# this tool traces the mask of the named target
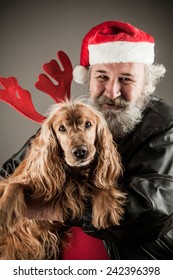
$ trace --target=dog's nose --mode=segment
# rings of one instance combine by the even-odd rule
[[[84,159],[86,157],[87,153],[87,147],[84,145],[79,145],[81,146],[77,146],[72,149],[72,153],[76,159]]]

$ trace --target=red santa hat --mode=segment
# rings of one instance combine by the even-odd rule
[[[89,66],[96,64],[107,63],[136,62],[150,64],[154,63],[154,38],[148,34],[141,30],[135,27],[128,23],[117,21],[108,21],[100,24],[92,28],[85,36],[82,42],[81,52],[80,59],[80,66],[76,66],[73,72],[73,77],[75,81],[82,84],[87,81],[87,70]]]

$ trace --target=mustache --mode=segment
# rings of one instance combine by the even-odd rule
[[[125,100],[125,98],[121,96],[114,99],[111,99],[105,96],[101,96],[96,99],[95,100],[96,104],[100,106],[105,104],[117,107],[121,109],[122,108],[127,108],[125,107],[129,106],[129,101]]]

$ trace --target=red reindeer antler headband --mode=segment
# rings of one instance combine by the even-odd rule
[[[50,62],[43,65],[43,68],[46,73],[58,83],[56,86],[46,74],[40,74],[36,83],[35,86],[38,89],[49,95],[57,103],[65,99],[66,98],[70,99],[70,91],[72,79],[72,71],[73,71],[71,62],[67,54],[62,51],[58,51],[57,56],[63,67],[62,71],[57,61],[53,59]],[[0,83],[4,89],[0,89],[0,100],[4,101],[10,105],[23,115],[30,119],[39,123],[43,123],[45,116],[40,115],[36,110],[33,104],[30,92],[22,88],[18,83],[17,78],[13,77],[6,78],[0,77]]]

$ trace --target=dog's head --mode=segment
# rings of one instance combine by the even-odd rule
[[[72,103],[63,103],[60,105],[55,106],[49,117],[48,123],[50,128],[53,132],[57,141],[63,150],[66,163],[70,166],[74,166],[79,167],[88,165],[94,158],[96,151],[96,147],[95,145],[96,141],[99,118],[99,114],[95,112],[95,110],[89,106],[85,104],[81,103]]]
[[[37,146],[41,146],[40,158],[45,162],[46,169],[59,170],[63,172],[62,151],[63,151],[65,161],[69,166],[76,167],[84,167],[89,165],[95,157],[97,163],[93,171],[96,185],[101,188],[107,188],[111,183],[116,181],[122,174],[122,169],[121,160],[115,144],[112,138],[110,131],[104,118],[100,112],[91,106],[80,102],[63,102],[53,106],[50,111],[48,117],[41,127],[39,139],[40,144]]]

